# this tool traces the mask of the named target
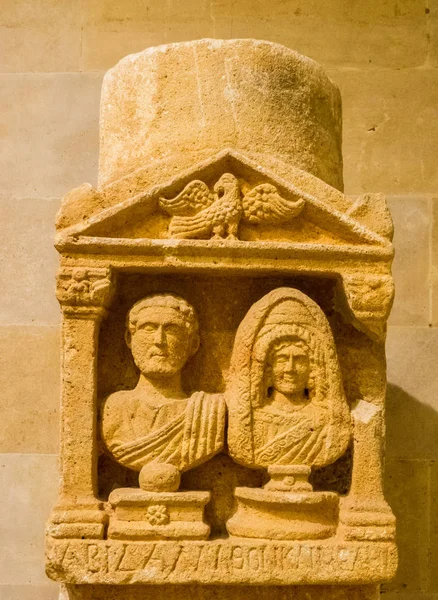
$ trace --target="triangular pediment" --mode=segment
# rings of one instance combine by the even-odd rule
[[[215,192],[215,186],[224,174],[229,174],[236,187],[241,208],[232,241],[255,242],[285,242],[308,245],[380,246],[387,249],[391,246],[389,238],[381,234],[382,229],[367,226],[367,211],[374,208],[363,201],[355,203],[337,191],[333,190],[342,201],[338,203],[344,211],[314,194],[321,181],[306,173],[307,183],[281,175],[234,150],[225,150],[158,185],[145,189],[134,189],[132,195],[121,197],[111,206],[105,207],[104,195],[87,187],[79,200],[70,197],[69,201],[86,202],[87,193],[98,210],[90,217],[61,230],[59,239],[76,238],[109,238],[113,240],[168,240],[174,238],[201,240],[223,237],[227,241],[229,215],[234,209],[226,191]],[[174,227],[176,221],[184,223],[188,227]],[[205,210],[205,218],[201,218],[201,210]],[[221,221],[226,225],[221,233]],[[389,219],[383,210],[383,219]],[[203,201],[209,205],[204,209]],[[178,221],[182,213],[183,219]]]

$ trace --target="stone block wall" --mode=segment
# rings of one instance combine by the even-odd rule
[[[345,193],[384,192],[388,197],[396,228],[394,270],[397,293],[388,336],[388,384],[386,494],[398,518],[400,566],[397,578],[382,591],[384,600],[438,600],[438,591],[438,97],[438,0],[325,0],[165,0],[3,0],[0,12],[0,130],[1,134],[0,209],[1,218],[0,275],[3,291],[0,297],[0,488],[3,494],[0,516],[0,600],[56,600],[57,588],[44,575],[43,528],[57,488],[59,357],[60,314],[54,293],[54,275],[58,259],[52,245],[54,218],[63,193],[86,181],[95,184],[97,172],[99,95],[103,72],[123,56],[152,45],[207,37],[230,38],[247,37],[262,38],[282,43],[320,62],[341,89],[344,108]]]

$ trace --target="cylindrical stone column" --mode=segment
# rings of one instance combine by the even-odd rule
[[[284,46],[270,42],[247,39],[229,40],[202,40],[154,47],[126,57],[106,73],[102,86],[100,128],[99,186],[104,186],[138,169],[146,170],[144,178],[148,185],[154,185],[227,148],[263,157],[263,165],[271,158],[311,173],[339,190],[343,189],[341,144],[342,138],[341,97],[338,89],[316,62]]]

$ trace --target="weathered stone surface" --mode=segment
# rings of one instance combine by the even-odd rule
[[[74,71],[79,70],[81,47],[81,2],[77,0],[50,0],[43,3],[26,0],[5,0],[2,4],[2,9],[0,17],[0,72],[9,72]]]
[[[197,542],[185,540],[178,543],[167,541],[146,542],[91,540],[61,540],[48,542],[47,574],[53,578],[61,579],[69,584],[137,584],[199,583],[206,584],[244,584],[268,586],[279,582],[284,585],[323,584],[362,584],[363,580],[377,584],[394,572],[396,566],[395,545],[386,543],[349,542],[338,545],[319,543],[310,541],[301,543],[273,542],[265,540],[235,540],[231,538],[227,541],[215,540],[208,542]]]
[[[225,403],[222,397],[206,397],[198,392],[189,397],[182,390],[181,372],[188,360],[198,352],[200,343],[198,318],[192,306],[182,298],[172,294],[153,294],[138,301],[128,313],[126,340],[140,374],[136,388],[130,392],[116,392],[107,398],[102,410],[102,437],[108,449],[116,460],[128,468],[141,472],[140,484],[143,490],[166,492],[176,491],[180,483],[165,471],[161,478],[159,471],[150,470],[159,462],[183,472],[205,462],[223,449],[225,424]],[[168,426],[176,419],[178,425],[172,433],[167,432]],[[133,443],[138,444],[138,450],[133,454]],[[163,439],[159,446],[157,439],[160,432]],[[145,432],[150,432],[151,440],[145,437]]]
[[[382,592],[384,600],[436,600],[438,596],[434,593],[426,592],[423,593],[418,591],[412,592],[401,592],[397,591],[391,592],[384,590]]]
[[[428,574],[428,550],[423,541],[428,536],[429,520],[428,492],[429,486],[429,465],[424,461],[391,459],[387,461],[385,473],[385,492],[397,518],[397,543],[400,551],[399,558],[399,565],[396,577],[393,582],[385,584],[384,589],[390,591],[414,593],[419,589],[427,590]]]
[[[438,549],[438,466],[437,462],[432,462],[430,465],[430,496],[429,513],[430,551],[427,560],[428,576],[428,589],[433,593],[438,594],[438,575],[436,571],[435,561],[434,558]]]
[[[142,597],[135,584],[289,585],[291,598],[314,597],[319,591],[298,586],[340,586],[326,589],[328,597],[376,598],[378,583],[390,579],[396,570],[395,519],[384,497],[382,475],[385,378],[384,341],[394,290],[390,269],[393,255],[391,217],[382,194],[365,194],[353,200],[342,193],[340,142],[340,101],[337,89],[314,62],[280,46],[253,40],[203,40],[151,49],[122,60],[104,79],[101,113],[101,150],[98,188],[85,184],[66,195],[57,217],[56,246],[62,258],[57,278],[57,296],[62,309],[62,406],[61,473],[58,500],[47,525],[47,575],[67,585],[63,596],[87,598],[87,584],[124,585],[114,589],[114,597]]]
[[[316,63],[282,46],[262,41],[246,40],[202,40],[185,44],[161,46],[125,58],[105,75],[103,86],[100,131],[99,181],[102,186],[147,163],[151,165],[150,183],[154,182],[154,171],[159,167],[161,179],[205,159],[226,147],[277,158],[310,172],[341,190],[342,186],[340,99],[338,91]]]
[[[0,597],[4,600],[59,600],[59,585],[49,581],[47,585],[0,585]]]
[[[435,327],[438,323],[438,198],[434,196],[431,200],[431,245],[431,270],[430,274],[431,282],[431,324]]]
[[[265,587],[255,586],[214,586],[159,586],[140,586],[132,585],[125,588],[125,600],[148,600],[166,598],[170,595],[177,600],[184,600],[188,596],[197,600],[205,600],[220,597],[223,592],[227,598],[235,597],[241,600],[268,600],[273,597],[279,597],[285,600],[317,600],[323,597],[329,600],[378,600],[380,596],[378,587],[370,585],[344,587],[340,586],[298,586],[294,587],[274,586]],[[119,598],[120,587],[83,585],[85,586],[69,586],[61,596],[61,600],[114,600]]]
[[[386,194],[435,193],[438,186],[438,177],[435,165],[435,157],[438,151],[438,85],[438,72],[432,69],[421,69],[409,71],[409,78],[403,70],[378,70],[374,71],[336,70],[327,69],[327,73],[340,88],[343,99],[344,128],[343,153],[345,166],[344,177],[346,193],[361,194],[367,191],[380,191]]]
[[[2,416],[2,430],[0,436],[0,452],[21,453],[56,453],[58,449],[59,425],[59,351],[60,333],[58,327],[14,326],[4,327],[0,328],[0,387],[4,390],[8,389],[8,393],[3,393],[0,397],[0,412]]]
[[[9,194],[19,198],[60,196],[83,180],[95,180],[98,146],[98,133],[97,129],[101,78],[99,74],[49,74],[0,74],[0,102],[3,108],[0,117],[0,128],[7,140],[2,146],[0,157],[3,166],[0,176],[0,187],[2,194]]]
[[[369,4],[367,6],[337,2],[322,5],[317,2],[296,2],[293,6],[278,0],[269,5],[259,0],[251,4],[247,2],[234,3],[230,1],[219,4],[216,16],[221,25],[231,21],[232,37],[254,37],[261,34],[264,38],[292,47],[327,66],[334,64],[339,66],[369,68],[421,66],[426,61],[427,47],[425,38],[426,18],[423,6],[413,1],[404,2],[402,6],[389,3]],[[412,36],[416,36],[418,44],[410,55],[407,39],[412,40]],[[315,37],[318,41],[315,45]]]
[[[388,199],[388,203],[394,223],[394,237],[395,257],[393,265],[393,273],[396,289],[394,304],[389,321],[389,325],[410,326],[427,326],[430,321],[430,276],[431,258],[430,254],[431,218],[431,202],[429,198],[393,197]]]
[[[435,374],[435,363],[438,350],[438,330],[424,327],[389,327],[387,342],[388,376],[387,453],[393,458],[437,459],[438,451],[434,440],[438,431],[437,378]]]
[[[428,7],[429,13],[428,26],[429,24],[429,62],[431,66],[436,67],[438,66],[438,4],[436,0],[431,0]]]
[[[236,333],[234,352],[231,359],[231,388],[228,394],[229,415],[228,444],[231,455],[238,462],[257,468],[273,465],[303,465],[320,467],[333,462],[345,452],[350,436],[348,407],[343,389],[340,370],[333,337],[326,317],[317,304],[298,291],[280,287],[264,297],[249,310]],[[294,438],[289,439],[282,434],[289,429],[300,429],[305,423],[283,421],[276,432],[274,422],[269,429],[265,424],[271,420],[268,415],[286,412],[289,405],[284,398],[294,393],[294,401],[313,423],[313,439],[299,446]],[[297,365],[295,376],[290,376],[286,366],[290,363]],[[321,409],[321,402],[326,404],[325,416],[316,418]],[[324,380],[324,399],[318,396],[322,391],[320,382]],[[251,414],[251,418],[242,418],[246,413]],[[330,445],[322,441],[331,438]],[[263,395],[269,391],[269,400]],[[277,436],[284,442],[278,444]],[[271,448],[269,454],[264,446]]]
[[[186,0],[183,5],[179,3],[168,3],[164,5],[157,3],[132,3],[127,7],[112,1],[101,2],[93,0],[84,5],[83,52],[82,63],[85,70],[104,70],[110,68],[119,60],[130,53],[142,51],[147,46],[204,38],[231,37],[227,35],[222,36],[215,24],[214,12],[217,3],[203,0]]]
[[[405,164],[404,112],[409,110],[412,95],[416,92],[418,70],[404,67],[421,65],[425,43],[429,40],[429,59],[422,69],[432,69],[438,65],[437,5],[434,0],[425,3],[413,1],[349,3],[332,0],[323,4],[280,2],[259,3],[238,1],[232,7],[227,0],[170,2],[158,0],[139,2],[99,0],[95,3],[90,0],[82,3],[83,28],[82,39],[82,71],[108,69],[127,53],[142,50],[145,46],[206,36],[231,38],[236,36],[266,38],[284,44],[340,71],[348,61],[348,68],[359,68],[361,74],[365,70],[385,67],[387,78],[392,79],[388,68],[401,68],[409,90],[393,115],[393,119],[401,124],[395,136],[393,161]],[[4,68],[27,72],[31,70],[52,70],[51,64],[63,72],[77,50],[68,33],[72,19],[59,20],[76,2],[72,0],[68,10],[62,0],[56,3],[60,10],[56,10],[50,2],[30,2],[17,0],[9,4],[3,1],[0,18],[8,13],[8,5],[18,12],[21,23],[8,20],[0,38]],[[434,447],[438,438],[434,412],[422,403],[413,402],[417,409],[404,416],[409,427],[399,424],[407,398],[403,393],[392,400],[391,392],[387,421],[391,438],[400,425],[397,450],[403,458],[421,458],[420,452],[433,459],[436,454]],[[44,120],[38,145],[40,155],[44,154],[45,139],[50,146],[56,127],[56,138],[60,140],[64,122],[61,118],[54,123],[44,117],[47,108],[35,96],[32,116],[35,121]],[[421,592],[417,590],[386,592],[383,598],[394,600],[436,600],[437,592]],[[227,334],[218,328],[207,335],[209,346],[216,357],[220,356],[220,346],[232,343]],[[119,10],[106,16],[97,15],[95,24],[85,22],[93,3],[103,12],[111,5]],[[419,382],[418,365],[423,355],[418,346],[417,359],[409,368],[412,391]],[[422,342],[426,358],[434,344],[433,329],[423,327]],[[31,189],[39,174],[25,169],[20,172],[21,184]],[[15,153],[12,129],[2,130],[2,142],[11,153]],[[381,185],[374,185],[372,178],[376,167],[365,154],[363,160],[367,161],[369,189],[382,189]],[[57,99],[58,109],[63,105],[66,120],[71,111],[70,99],[65,95]],[[39,598],[40,590],[28,586],[18,598]],[[352,106],[357,102],[356,90],[352,86],[342,100]],[[228,278],[226,285],[214,287],[214,292],[226,297],[233,285]],[[375,97],[376,89],[361,86],[356,89],[360,96]],[[375,142],[383,148],[377,159],[384,158],[388,140],[383,136]],[[423,28],[421,14],[430,22],[430,41]],[[400,352],[409,353],[411,348],[399,337]],[[53,39],[63,47],[63,52],[50,51]],[[417,198],[417,177],[409,186],[413,197]],[[61,87],[65,75],[59,71],[53,75]],[[28,22],[39,14],[34,20],[43,24],[39,31]],[[345,138],[355,122],[350,119],[344,128]],[[403,274],[408,281],[414,279],[412,272],[406,268]],[[76,185],[83,179],[74,177],[65,188]],[[225,479],[210,477],[226,489]],[[400,277],[397,282],[396,304],[400,298]],[[47,270],[44,275],[48,282],[53,281],[53,274]],[[0,589],[0,598],[10,592],[11,587]],[[428,535],[420,542],[430,549],[430,541]],[[21,581],[27,581],[27,572],[21,568]],[[166,16],[159,24],[156,15],[160,11]],[[42,294],[52,293],[42,282]],[[92,181],[96,174],[90,170],[86,178]],[[436,553],[434,549],[431,553],[432,572]],[[429,145],[429,151],[434,158],[437,151]],[[286,590],[276,589],[275,594],[280,597]],[[156,595],[159,588],[153,587],[150,593]],[[300,15],[294,15],[296,7],[302,10]],[[47,188],[47,193],[51,196],[58,194]],[[19,213],[21,209],[18,201],[14,208]],[[248,483],[229,483],[229,487]],[[191,588],[190,595],[201,592]],[[436,194],[436,184],[429,187]],[[190,22],[183,19],[186,11]],[[406,193],[400,185],[398,193]],[[388,450],[394,447],[390,439]],[[228,597],[233,588],[227,588]],[[252,587],[248,593],[256,594]],[[431,362],[431,374],[435,367]]]
[[[260,38],[283,44],[313,58],[322,64],[362,68],[402,68],[422,66],[427,58],[427,41],[426,37],[427,15],[422,4],[413,0],[406,0],[395,5],[389,2],[353,4],[336,0],[328,3],[297,1],[292,4],[279,0],[270,2],[242,0],[238,2],[227,0],[185,0],[184,9],[180,3],[131,3],[127,6],[114,0],[91,0],[84,7],[84,46],[83,67],[90,70],[107,69],[126,54],[142,50],[145,46],[207,38]]]
[[[44,551],[44,532],[41,525],[47,517],[51,505],[55,499],[57,480],[57,455],[19,454],[0,454],[0,488],[4,490],[3,501],[4,509],[0,516],[0,538],[2,542],[2,551],[0,555],[0,574],[2,585],[23,586],[23,572],[28,585],[46,585],[50,583],[45,575],[41,557]]]
[[[54,284],[47,278],[45,270],[50,269],[53,273],[56,268],[56,253],[53,248],[53,220],[60,202],[52,199],[16,199],[3,195],[0,199],[0,216],[2,224],[2,242],[0,252],[0,279],[5,282],[11,282],[8,293],[1,296],[0,303],[0,325],[58,324],[60,320],[60,311],[53,296]]]

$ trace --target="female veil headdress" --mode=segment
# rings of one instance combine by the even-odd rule
[[[333,336],[326,317],[318,305],[303,293],[293,288],[279,288],[269,293],[251,307],[237,330],[231,361],[230,382],[227,393],[227,402],[229,410],[228,439],[229,452],[237,462],[253,467],[268,466],[257,461],[257,450],[254,446],[253,425],[253,411],[266,403],[266,386],[265,373],[268,357],[273,345],[282,340],[299,340],[307,346],[310,360],[309,403],[320,407],[327,419],[326,434],[322,448],[311,464],[315,466],[328,465],[344,453],[350,437],[350,416],[343,389],[341,376]]]

